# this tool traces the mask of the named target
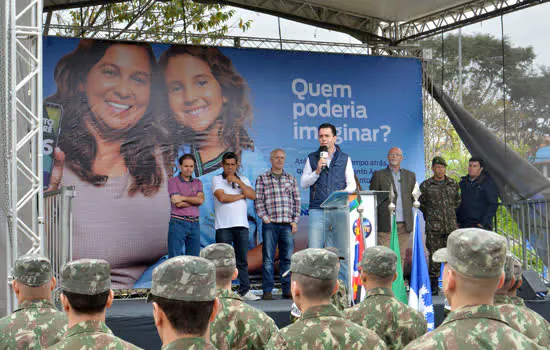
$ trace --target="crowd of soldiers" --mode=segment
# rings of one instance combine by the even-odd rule
[[[241,297],[231,291],[231,283],[238,275],[234,250],[231,245],[220,243],[211,245],[202,250],[199,257],[179,256],[170,259],[155,268],[147,301],[152,303],[154,322],[163,345],[162,349],[457,349],[541,349],[550,347],[550,324],[528,308],[514,295],[521,284],[521,264],[508,253],[505,239],[492,232],[477,228],[457,229],[448,238],[446,246],[433,253],[433,260],[444,265],[443,290],[452,310],[441,325],[429,333],[423,314],[398,301],[390,288],[396,277],[397,255],[384,246],[367,247],[360,262],[362,283],[367,291],[366,297],[359,305],[340,311],[330,300],[338,290],[339,255],[327,249],[310,248],[292,254],[290,270],[292,298],[301,314],[296,322],[280,330],[268,315],[243,302]],[[139,349],[134,345],[115,336],[105,323],[106,309],[111,306],[114,296],[111,286],[110,267],[104,260],[85,259],[69,262],[61,270],[61,302],[64,313],[57,311],[50,299],[56,283],[49,260],[39,255],[27,255],[17,259],[13,271],[13,288],[20,304],[13,314],[0,320],[0,349]]]

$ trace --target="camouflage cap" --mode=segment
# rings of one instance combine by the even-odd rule
[[[110,266],[105,260],[99,259],[82,259],[66,263],[62,268],[61,277],[61,288],[66,291],[79,294],[88,295],[96,295],[102,293],[111,289],[111,273]]]
[[[513,275],[516,281],[518,281],[522,280],[523,276],[522,277],[523,272],[523,268],[522,263],[518,258],[514,256],[513,261]]]
[[[510,253],[506,256],[504,268],[505,276],[505,282],[510,282],[514,276],[513,271],[514,273],[514,265],[513,267],[514,256]]]
[[[359,266],[366,272],[378,276],[385,277],[394,275],[396,271],[397,261],[397,255],[389,248],[382,246],[374,246],[365,249]]]
[[[284,278],[291,272],[323,280],[337,280],[339,270],[338,265],[339,259],[337,255],[325,249],[315,248],[308,248],[295,253],[291,256],[291,265],[290,270],[286,271],[283,275]]]
[[[338,248],[334,247],[325,247],[325,249],[337,255],[340,261],[341,260],[345,260],[345,257],[339,252]]]
[[[437,156],[432,159],[432,166],[437,164],[442,165],[446,167],[447,167],[447,164],[443,157]]]
[[[208,246],[201,250],[200,257],[210,261],[214,264],[216,268],[223,267],[236,267],[236,261],[234,249],[231,245],[223,243],[216,243]]]
[[[464,275],[476,278],[491,278],[500,276],[503,270],[507,253],[507,244],[504,238],[493,232],[477,228],[467,228],[465,229],[457,229],[450,234],[447,240],[447,247],[437,250],[433,255],[432,259],[434,262],[447,263],[455,270]]]
[[[177,256],[166,261],[153,270],[151,291],[146,301],[151,301],[151,296],[156,296],[169,299],[184,301],[210,301],[216,299],[216,284],[215,265],[211,262],[201,257],[187,256]]]
[[[12,273],[14,279],[30,287],[38,287],[50,281],[52,277],[52,267],[50,261],[44,256],[33,254],[27,254],[29,255],[24,255],[18,258],[15,262]]]

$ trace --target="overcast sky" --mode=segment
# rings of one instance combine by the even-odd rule
[[[546,3],[504,15],[504,27],[505,35],[509,37],[515,46],[532,46],[537,56],[536,64],[550,66],[550,23],[547,19],[550,15],[550,3]],[[286,20],[281,19],[281,32],[283,39],[335,42],[358,43],[360,42],[346,34],[322,29]],[[238,30],[233,31],[229,35],[240,35],[254,37],[279,38],[277,22],[277,17],[262,14],[238,9],[238,16],[246,20],[250,19],[254,21],[250,30],[243,34]],[[501,26],[499,17],[462,28],[463,34],[486,33],[490,34],[497,38],[501,38]]]

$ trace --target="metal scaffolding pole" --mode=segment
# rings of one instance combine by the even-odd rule
[[[8,221],[7,260],[6,266],[8,275],[16,258],[21,255],[29,253],[43,253],[43,205],[42,182],[42,8],[42,0],[7,0],[4,6],[3,26],[5,40],[0,44],[5,46],[6,63],[3,70],[2,85],[5,90],[2,96],[6,103],[4,107],[6,120],[1,129],[6,153],[7,172],[7,199],[2,203]],[[11,312],[16,304],[11,291],[11,284],[7,282],[7,312]]]

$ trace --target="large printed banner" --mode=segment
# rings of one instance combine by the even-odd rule
[[[176,159],[184,153],[193,153],[198,161],[195,174],[203,183],[206,202],[200,207],[201,247],[215,242],[213,198],[211,184],[213,176],[221,174],[221,156],[230,149],[241,157],[241,174],[254,184],[257,176],[270,168],[270,151],[279,147],[286,151],[285,169],[299,180],[308,154],[318,149],[317,128],[321,123],[333,123],[338,129],[338,146],[352,158],[354,170],[363,188],[367,189],[372,172],[387,166],[386,155],[390,147],[398,145],[404,152],[403,167],[416,172],[418,182],[422,180],[424,172],[421,63],[417,59],[262,50],[101,41],[46,37],[43,44],[44,78],[44,171],[45,187],[51,190],[66,185],[75,185],[77,193],[73,203],[74,231],[73,258],[104,258],[112,265],[114,287],[131,288],[147,269],[167,253],[167,234],[171,211],[166,179],[177,174]],[[261,222],[255,214],[253,202],[249,201],[249,269],[253,272],[261,269]],[[297,250],[307,246],[308,189],[301,189],[302,211],[296,241]]]

